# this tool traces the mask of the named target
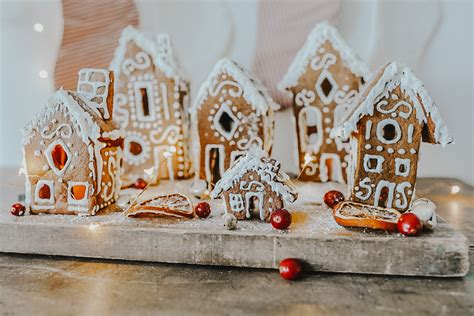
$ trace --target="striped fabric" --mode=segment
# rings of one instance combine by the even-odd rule
[[[63,13],[64,19],[64,29],[62,41],[57,60],[54,78],[56,89],[62,86],[66,89],[75,90],[77,81],[77,74],[79,69],[84,67],[103,68],[108,68],[109,64],[113,57],[114,51],[123,28],[129,25],[137,26],[139,21],[138,13],[133,0],[117,0],[113,1],[109,0],[104,1],[94,0],[62,0]]]
[[[256,53],[252,69],[256,75],[268,89],[275,101],[283,106],[288,106],[291,100],[284,94],[278,91],[277,86],[296,54],[303,44],[308,34],[317,23],[324,20],[334,23],[336,18],[339,13],[341,5],[340,0],[302,0],[298,1],[278,0],[261,0],[259,4]]]

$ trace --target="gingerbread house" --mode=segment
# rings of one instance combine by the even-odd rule
[[[300,180],[323,182],[330,181],[345,182],[347,178],[346,172],[349,162],[349,146],[347,140],[331,137],[330,133],[337,122],[342,118],[348,107],[352,98],[357,95],[361,87],[367,79],[369,72],[367,67],[346,43],[337,30],[326,22],[322,22],[316,26],[308,36],[303,46],[299,51],[279,85],[280,90],[289,92],[293,101],[293,109],[298,142],[298,159],[301,170]]]
[[[182,78],[175,61],[169,35],[162,34],[152,37],[129,26],[123,30],[111,66],[116,75],[115,90],[115,117],[126,132],[124,147],[124,182],[131,183],[139,177],[155,183],[160,179],[183,179],[192,176],[193,172],[188,143],[189,129],[188,105],[189,101],[189,83]]]
[[[121,186],[120,177],[123,142],[123,135],[118,126],[112,119],[113,103],[113,73],[102,69],[82,69],[79,73],[79,80],[77,92],[67,91],[61,89],[53,93],[43,108],[23,130],[24,134],[23,143],[24,164],[22,169],[26,176],[25,187],[26,204],[31,213],[80,214],[93,214],[117,201]]]
[[[214,185],[231,165],[250,148],[254,146],[262,149],[266,152],[270,153],[273,141],[274,125],[274,111],[279,107],[268,94],[266,88],[236,63],[228,59],[222,59],[216,65],[198,92],[196,101],[191,111],[193,119],[196,142],[195,153],[199,160],[196,164],[198,181],[202,186],[212,189]]]
[[[223,176],[216,184],[211,194],[211,198],[216,198],[222,194],[226,203],[227,212],[235,215],[237,219],[248,219],[252,217],[257,217],[268,222],[272,211],[283,208],[285,202],[292,203],[297,199],[298,194],[295,187],[292,184],[287,174],[280,170],[281,166],[275,159],[267,158],[266,153],[262,150],[256,147],[249,150],[245,155],[241,157],[225,172]]]
[[[351,195],[350,200],[364,204],[389,208],[394,208],[402,212],[409,208],[414,194],[420,146],[420,141],[445,145],[451,142],[451,138],[438,110],[421,81],[405,66],[395,62],[386,64],[376,73],[355,102],[354,108],[347,113],[340,126],[334,129],[334,134],[345,138],[350,137],[351,149],[351,167],[349,171],[349,184]]]

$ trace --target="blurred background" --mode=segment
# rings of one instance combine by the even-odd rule
[[[326,19],[337,26],[348,42],[373,71],[386,61],[397,60],[409,66],[423,82],[439,108],[456,142],[447,147],[422,145],[419,176],[437,176],[458,178],[474,186],[473,23],[473,2],[469,0],[440,1],[432,0],[398,1],[314,0],[310,1],[256,0],[215,1],[183,0],[154,1],[148,0],[93,1],[53,0],[21,1],[0,0],[0,166],[19,167],[21,160],[20,130],[43,105],[51,92],[67,82],[70,76],[75,83],[78,67],[107,67],[112,57],[121,30],[130,23],[148,32],[167,32],[171,34],[175,53],[186,75],[191,80],[193,97],[216,61],[223,57],[230,57],[255,73],[269,89],[276,100],[284,105],[288,103],[288,99],[277,92],[276,85],[315,24]],[[287,109],[277,114],[275,154],[289,172],[296,172],[296,135],[291,124],[291,112]]]

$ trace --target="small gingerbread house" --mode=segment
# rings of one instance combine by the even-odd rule
[[[349,173],[349,184],[352,201],[380,207],[394,208],[402,212],[409,208],[414,194],[420,146],[421,141],[445,145],[451,142],[451,138],[438,110],[421,81],[405,66],[394,61],[385,65],[376,73],[355,102],[355,105],[343,120],[341,125],[334,130],[334,134],[345,138],[350,137],[352,161]]]
[[[285,202],[293,203],[297,198],[298,194],[295,187],[292,184],[287,174],[280,170],[281,166],[275,159],[267,158],[266,153],[262,150],[257,148],[253,148],[241,157],[226,171],[221,179],[217,183],[214,189],[211,193],[211,198],[216,198],[223,194],[226,204],[227,212],[233,214],[239,219],[248,219],[253,216],[257,216],[262,220],[269,220],[272,211],[283,208]]]
[[[189,92],[189,83],[182,79],[175,61],[169,35],[165,34],[159,34],[155,37],[149,36],[129,26],[123,30],[115,55],[110,67],[116,73],[115,92],[115,118],[126,132],[124,147],[124,182],[131,183],[139,177],[155,183],[160,179],[183,179],[192,176],[193,172],[188,143],[190,126],[188,114]]]
[[[330,181],[345,182],[347,178],[346,172],[349,161],[349,146],[347,140],[330,137],[331,131],[335,125],[344,115],[352,98],[357,95],[361,87],[367,79],[369,72],[366,66],[345,42],[337,30],[326,22],[322,22],[315,27],[309,35],[305,43],[296,56],[279,85],[280,90],[289,92],[292,97],[298,143],[298,156],[299,164],[302,169],[300,180],[323,182]]]
[[[31,213],[80,214],[93,214],[115,202],[118,197],[121,185],[120,178],[123,142],[123,135],[118,126],[112,119],[113,103],[113,73],[102,69],[82,69],[79,73],[79,80],[77,92],[67,91],[61,89],[53,93],[45,106],[23,130],[24,134],[23,143],[24,164],[22,169],[26,176],[25,188],[26,204]]]
[[[196,140],[195,154],[199,159],[197,166],[197,176],[201,182],[205,181],[204,187],[212,188],[230,166],[251,147],[258,147],[270,154],[273,142],[274,124],[274,111],[280,107],[274,102],[260,82],[253,77],[236,63],[228,59],[222,59],[216,65],[198,92],[195,104],[191,111],[193,118],[194,130],[197,135]]]

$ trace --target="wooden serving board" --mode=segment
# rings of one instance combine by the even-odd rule
[[[248,267],[257,268],[277,268],[280,260],[291,257],[302,259],[310,270],[333,272],[417,276],[432,276],[449,277],[466,275],[469,267],[468,242],[465,237],[440,218],[438,228],[433,232],[427,232],[417,237],[406,238],[401,235],[355,229],[348,229],[338,226],[333,219],[331,211],[321,204],[322,194],[332,188],[343,189],[340,185],[296,183],[300,195],[296,203],[287,207],[293,214],[293,223],[287,232],[273,230],[271,225],[257,220],[239,221],[239,228],[234,231],[225,230],[221,220],[225,205],[222,200],[211,201],[212,213],[208,219],[175,220],[167,219],[142,219],[126,218],[115,213],[90,217],[54,215],[28,215],[21,217],[10,216],[8,209],[0,211],[0,252],[148,261],[159,262]],[[188,191],[192,181],[164,182],[148,192],[146,197],[158,194],[179,193],[191,195]],[[93,229],[97,223],[107,224]]]

